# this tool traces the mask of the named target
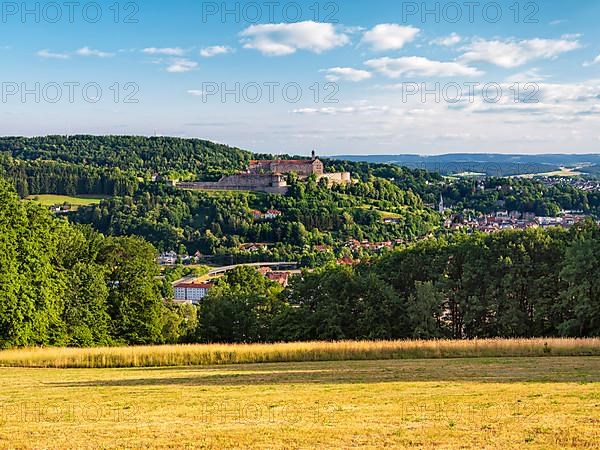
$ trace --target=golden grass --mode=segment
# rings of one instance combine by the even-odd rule
[[[541,358],[497,358],[315,362],[171,368],[51,369],[0,368],[0,448],[49,449],[126,449],[130,448],[215,449],[444,449],[521,449],[528,450],[597,449],[600,441],[600,357],[545,357]]]
[[[9,367],[54,368],[101,368],[194,366],[263,363],[321,361],[416,359],[499,357],[581,356],[600,356],[600,339],[537,339],[450,341],[446,340],[426,341],[320,342],[238,345],[217,344],[205,345],[174,345],[80,349],[66,348],[40,348],[7,350],[0,352],[0,366]]]

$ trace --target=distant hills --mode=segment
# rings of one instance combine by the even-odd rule
[[[409,154],[401,155],[339,155],[331,158],[359,162],[395,164],[415,169],[423,169],[440,173],[444,175],[449,175],[471,173],[484,174],[490,176],[507,176],[550,173],[558,171],[561,167],[578,168],[581,173],[598,174],[600,170],[600,154],[556,154],[534,155],[467,153],[458,153],[431,156],[413,155]]]

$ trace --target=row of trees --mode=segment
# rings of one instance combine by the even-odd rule
[[[150,244],[138,237],[105,237],[88,227],[70,225],[67,221],[54,218],[46,209],[27,202],[21,202],[8,183],[0,179],[0,308],[0,347],[47,345],[91,346],[96,345],[157,343],[175,341],[187,334],[188,316],[196,314],[185,307],[165,306],[158,281],[159,270],[155,261],[156,251]]]
[[[600,259],[600,229],[592,221],[569,229],[513,231],[490,235],[455,236],[426,240],[355,267],[332,265],[298,276],[286,290],[250,268],[239,268],[222,278],[199,308],[190,305],[176,306],[170,302],[169,276],[160,281],[155,247],[138,237],[105,237],[87,226],[76,226],[50,215],[45,209],[20,200],[6,182],[0,181],[0,324],[0,346],[5,347],[41,345],[76,346],[186,342],[256,342],[347,339],[466,338],[553,336],[600,336]]]
[[[170,175],[177,178],[188,176],[210,180],[219,178],[224,173],[231,173],[241,170],[247,166],[252,153],[224,145],[197,139],[185,139],[165,137],[117,136],[102,136],[77,135],[73,136],[52,136],[28,138],[22,137],[0,137],[0,152],[5,152],[16,159],[28,161],[38,160],[60,162],[91,167],[118,168],[124,171],[133,171],[143,177],[157,173],[165,176]]]
[[[15,159],[6,153],[0,153],[0,176],[11,181],[14,185],[20,197],[24,198],[31,195],[44,194],[52,194],[72,196],[89,194],[96,195],[123,196],[132,196],[138,189],[141,184],[133,171],[124,172],[117,168],[111,169],[85,166],[87,165],[38,160],[32,161]]]
[[[512,211],[531,212],[539,216],[557,216],[561,210],[578,210],[600,216],[600,192],[594,191],[586,192],[566,184],[560,184],[553,186],[546,186],[541,182],[533,180],[513,178],[488,178],[481,182],[473,179],[457,180],[445,187],[442,192],[447,203],[452,204],[454,208],[458,210],[467,209],[485,213],[489,213],[502,209],[507,209]],[[484,189],[480,189],[483,185]]]
[[[377,261],[353,268],[334,266],[303,274],[286,290],[278,292],[251,269],[244,269],[222,281],[223,285],[212,292],[200,309],[197,339],[203,342],[244,342],[359,339],[447,338],[462,339],[504,337],[566,336],[579,337],[600,336],[600,259],[600,230],[593,222],[567,232],[558,229],[549,231],[506,232],[495,235],[462,236],[453,240],[431,239],[385,256]]]

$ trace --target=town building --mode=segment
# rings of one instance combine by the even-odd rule
[[[284,287],[287,287],[289,284],[290,273],[288,272],[270,272],[266,274],[266,276],[270,281],[276,282],[280,284]]]
[[[192,282],[184,282],[174,285],[174,289],[175,293],[174,298],[175,302],[198,304],[207,296],[210,290],[214,287],[214,283],[204,282],[206,283]]]

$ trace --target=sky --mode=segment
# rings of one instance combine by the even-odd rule
[[[352,154],[437,154],[459,152],[530,153],[600,153],[600,0],[567,1],[392,1],[388,0],[211,2],[145,0],[141,2],[59,2],[0,2],[0,135],[93,134],[162,135],[203,138],[258,152],[308,154],[314,149],[321,155]]]

